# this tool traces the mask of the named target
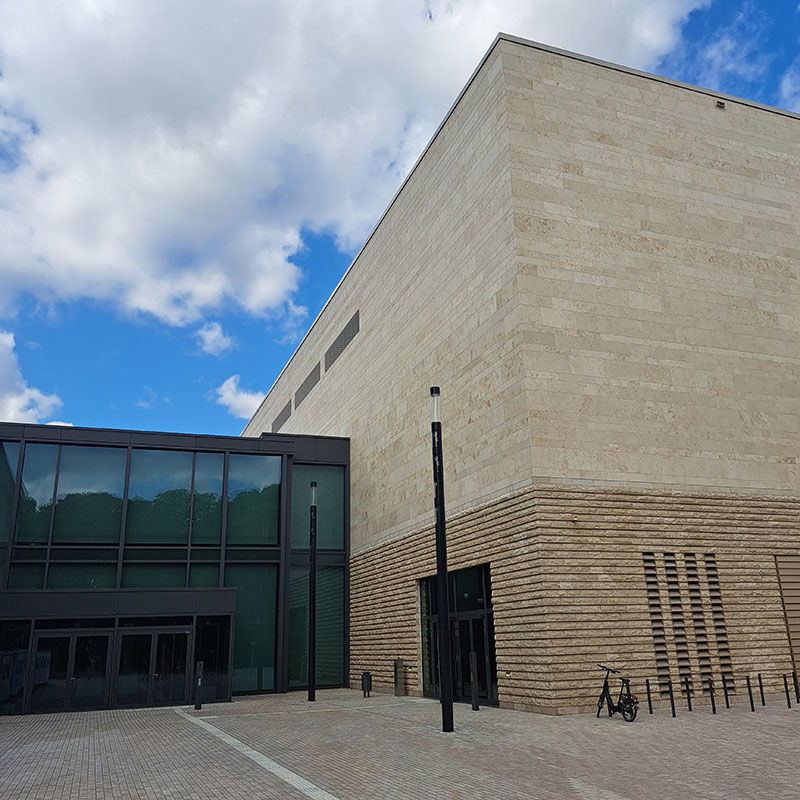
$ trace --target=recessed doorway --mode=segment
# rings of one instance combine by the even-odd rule
[[[487,704],[498,704],[497,676],[489,566],[485,564],[449,573],[448,577],[452,671],[455,701],[470,702],[471,696],[470,651],[476,654],[478,694],[479,700]],[[438,652],[438,625],[435,576],[421,580],[423,675],[423,693],[429,697],[439,697]]]

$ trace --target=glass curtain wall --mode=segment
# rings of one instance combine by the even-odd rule
[[[294,465],[292,475],[292,499],[291,534],[292,564],[289,585],[288,610],[288,685],[297,689],[308,684],[309,537],[310,533],[310,483],[317,482],[317,535],[318,557],[316,596],[316,660],[315,678],[317,686],[337,686],[345,683],[344,665],[345,617],[345,468],[340,466]]]
[[[233,654],[233,688],[234,692],[267,691],[276,689],[276,622],[279,586],[282,462],[280,456],[89,445],[1,442],[0,447],[0,567],[12,541],[14,551],[7,577],[7,589],[24,590],[139,589],[233,587],[237,590]],[[292,566],[288,585],[282,589],[287,600],[289,686],[306,684],[308,637],[308,486],[313,479],[318,483],[318,545],[320,556],[317,591],[317,685],[344,684],[345,582],[345,466],[294,465],[289,513]]]

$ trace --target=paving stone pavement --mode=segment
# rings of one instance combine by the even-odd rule
[[[634,724],[590,716],[551,717],[488,708],[476,713],[463,704],[455,707],[456,732],[441,734],[438,702],[378,694],[366,699],[352,690],[319,691],[316,704],[307,704],[304,693],[238,698],[232,703],[206,705],[199,713],[190,708],[105,711],[0,718],[0,799],[5,800],[151,800],[156,799],[281,800],[432,800],[554,800],[678,800],[702,798],[725,800],[798,800],[800,796],[800,711],[773,703],[753,714],[745,705],[721,711],[715,718],[706,707],[672,720],[668,711],[642,715]]]

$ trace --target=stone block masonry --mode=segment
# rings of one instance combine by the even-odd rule
[[[708,492],[674,492],[544,484],[524,489],[450,518],[448,526],[449,567],[453,570],[484,563],[490,563],[500,705],[505,707],[557,714],[592,710],[603,677],[595,664],[607,662],[622,669],[643,695],[645,678],[651,679],[657,700],[660,679],[678,684],[684,675],[712,677],[718,686],[723,672],[735,678],[760,672],[773,676],[794,670],[775,561],[776,554],[800,554],[800,498],[732,495]],[[436,572],[433,527],[426,527],[353,556],[351,564],[351,685],[357,687],[362,670],[372,671],[376,688],[392,688],[392,659],[403,658],[409,669],[407,685],[411,693],[422,693],[419,580]],[[655,608],[646,567],[653,563],[659,606]],[[771,677],[767,691],[778,692],[781,686]]]

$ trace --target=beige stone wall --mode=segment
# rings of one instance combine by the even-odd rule
[[[730,101],[720,111],[713,96],[515,44],[500,43],[505,74],[519,286],[531,409],[532,474],[560,478],[797,491],[800,473],[800,120]]]
[[[800,257],[800,120],[728,100],[720,111],[711,95],[502,39],[478,72],[246,431],[254,436],[269,426],[357,309],[362,329],[281,430],[352,437],[352,544],[355,552],[415,529],[431,518],[427,391],[433,382],[443,387],[449,509],[465,509],[540,479],[610,481],[622,486],[696,487],[791,494],[800,483]]]
[[[719,676],[728,660],[734,675],[792,669],[773,556],[800,554],[797,493],[800,481],[800,120],[729,99],[720,111],[712,94],[502,38],[479,70],[249,426],[247,436],[265,431],[318,362],[323,361],[322,377],[280,431],[351,436],[352,562],[351,627],[352,677],[371,669],[379,686],[389,686],[393,657],[413,665],[409,681],[419,689],[418,579],[434,571],[428,387],[442,385],[451,569],[491,562],[500,694],[503,704],[557,713],[590,707],[598,685],[597,661],[618,663],[638,682],[664,674],[676,679],[686,670]],[[357,310],[362,328],[330,370],[324,371],[324,353]],[[657,603],[645,580],[644,553],[651,553]],[[664,642],[656,643],[651,621],[658,605]],[[726,640],[714,638],[723,608]]]
[[[361,331],[280,430],[351,437],[351,540],[354,551],[429,519],[431,508],[429,386],[441,383],[448,424],[448,448],[452,458],[447,478],[452,503],[506,490],[529,476],[528,412],[519,323],[513,240],[503,76],[499,57],[493,55],[486,64],[366,246],[332,300],[246,430],[248,436],[270,429],[272,421],[357,309]]]
[[[732,675],[741,698],[745,675],[763,672],[769,693],[782,691],[781,674],[793,670],[774,555],[800,553],[800,498],[668,492],[541,485],[518,492],[451,518],[448,528],[450,569],[490,563],[500,701],[502,706],[548,713],[566,713],[591,710],[603,680],[597,662],[619,666],[634,682],[634,691],[644,696],[644,679],[670,678],[677,684],[683,674],[712,677],[719,691],[722,671]],[[376,688],[391,688],[393,658],[403,658],[408,667],[408,690],[421,692],[419,580],[435,572],[434,531],[427,527],[355,556],[351,563],[351,679],[356,687],[362,670],[372,670]],[[659,671],[642,553],[656,553],[667,671]],[[696,556],[699,578],[695,602],[687,581],[686,554]],[[663,554],[676,554],[678,586],[670,595]],[[709,593],[709,571],[704,562],[713,553],[720,593],[716,601]],[[705,636],[709,666],[699,663]],[[685,667],[681,667],[680,638],[685,639]]]

